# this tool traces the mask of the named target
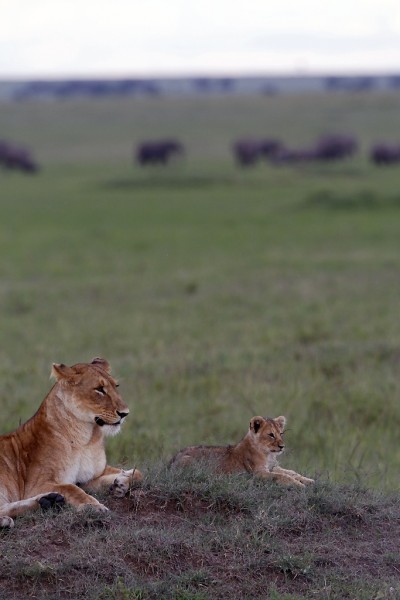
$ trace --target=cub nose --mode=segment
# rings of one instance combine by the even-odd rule
[[[117,414],[122,418],[126,417],[129,413],[127,412],[123,412],[117,411]]]
[[[283,445],[285,444],[278,444],[279,449],[282,450],[283,450],[285,446]]]

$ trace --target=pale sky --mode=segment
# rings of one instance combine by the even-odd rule
[[[168,76],[206,74],[210,75],[363,73],[400,72],[400,0],[195,0],[19,0],[0,0],[0,78],[85,76],[100,77]]]

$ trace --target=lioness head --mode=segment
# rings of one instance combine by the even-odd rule
[[[260,416],[255,416],[251,419],[250,424],[249,433],[257,447],[267,453],[283,453],[285,445],[282,436],[286,422],[286,418],[284,416],[280,416],[274,419]]]
[[[104,435],[114,435],[119,432],[121,424],[130,411],[117,391],[118,382],[111,376],[109,363],[105,359],[96,358],[90,363],[79,363],[70,367],[63,364],[52,364],[52,374],[57,380],[58,389],[56,391],[57,396],[64,404],[68,411],[73,413],[79,421],[91,423],[103,428]]]

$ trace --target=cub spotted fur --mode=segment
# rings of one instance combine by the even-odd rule
[[[193,446],[182,449],[175,455],[170,464],[180,466],[184,466],[200,460],[205,461],[213,467],[215,471],[225,473],[233,473],[248,472],[264,478],[272,478],[279,482],[304,487],[305,484],[313,483],[314,480],[303,476],[291,470],[284,469],[278,466],[277,459],[283,453],[285,446],[282,436],[287,419],[283,415],[274,419],[255,415],[251,420],[249,430],[240,442],[235,445],[225,446]]]
[[[104,445],[104,436],[117,434],[129,410],[117,390],[118,384],[111,375],[109,363],[104,359],[96,358],[90,363],[80,363],[70,367],[63,364],[53,364],[52,373],[57,380],[34,416],[12,433],[0,437],[0,526],[13,527],[13,517],[34,509],[60,505],[66,502],[80,509],[90,505],[102,511],[109,510],[83,489],[95,491],[108,487],[115,496],[124,496],[133,480],[142,480],[141,473],[137,469],[123,470],[107,466]]]

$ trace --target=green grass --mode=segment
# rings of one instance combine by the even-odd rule
[[[166,99],[57,103],[24,103],[0,106],[0,136],[31,145],[44,168],[36,178],[0,172],[1,197],[0,244],[0,431],[4,434],[32,415],[48,390],[51,362],[75,363],[103,355],[110,361],[132,413],[121,435],[109,442],[110,462],[146,466],[157,460],[168,460],[177,449],[189,444],[235,442],[245,434],[252,415],[288,416],[286,466],[340,483],[359,481],[377,488],[398,489],[400,402],[400,322],[398,315],[400,288],[400,213],[397,200],[399,171],[370,167],[364,151],[373,139],[394,139],[393,125],[400,101],[399,96],[373,94],[262,98]],[[292,144],[308,143],[326,131],[349,131],[360,137],[363,152],[357,159],[335,165],[275,169],[265,165],[243,172],[234,167],[228,146],[237,135],[275,134]],[[142,170],[130,165],[133,144],[139,139],[168,135],[180,136],[188,147],[187,159],[166,169]]]

